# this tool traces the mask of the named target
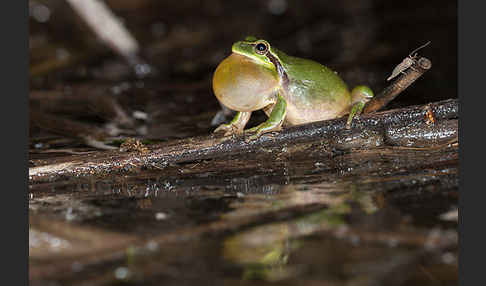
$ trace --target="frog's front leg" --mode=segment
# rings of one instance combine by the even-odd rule
[[[227,136],[235,134],[240,134],[242,133],[244,128],[249,120],[252,112],[248,112],[237,112],[237,113],[233,119],[227,124],[222,124],[213,131],[214,133],[223,132],[224,132],[224,136]]]
[[[348,117],[346,125],[346,129],[350,129],[352,121],[354,118],[358,118],[362,111],[365,105],[374,95],[372,91],[369,87],[360,85],[362,86],[357,86],[351,91],[352,105],[351,110]]]
[[[262,134],[270,132],[275,131],[281,130],[281,127],[284,121],[287,111],[287,103],[285,99],[281,96],[277,94],[277,101],[273,107],[268,119],[264,122],[255,127],[246,130],[244,131],[251,132],[257,132],[248,138],[249,141],[256,139]]]

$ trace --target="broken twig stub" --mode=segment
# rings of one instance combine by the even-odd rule
[[[421,76],[428,70],[433,66],[430,60],[424,57],[422,57],[412,64],[411,68],[405,71],[403,75],[371,100],[364,108],[363,113],[370,113],[375,112],[379,110],[385,106],[399,94],[409,86]]]
[[[430,42],[430,41],[416,49],[409,54],[401,63],[396,66],[392,72],[392,74],[387,78],[387,82],[388,81],[394,78],[408,69],[415,63],[418,57],[418,55],[416,52],[431,43]]]

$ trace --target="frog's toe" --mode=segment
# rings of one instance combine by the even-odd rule
[[[270,129],[269,127],[262,124],[245,130],[245,133],[256,133],[261,135],[262,134],[277,131],[281,131],[282,129],[281,125],[271,127]]]
[[[245,134],[250,133],[255,133],[245,138],[245,142],[249,142],[257,139],[261,136],[262,132],[256,127],[255,127],[245,130]]]
[[[245,141],[248,142],[258,139],[262,134],[261,132],[258,132],[248,137],[247,138]]]
[[[261,135],[269,133],[276,131],[280,131],[282,128],[265,129],[259,128],[250,128],[252,129],[245,130],[245,132],[250,133],[256,132],[252,135],[248,137],[247,136],[246,142],[247,142],[258,139]]]
[[[223,137],[224,136],[230,136],[240,134],[244,131],[243,130],[232,124],[223,124],[221,125],[212,132],[215,133],[224,133]]]
[[[259,128],[259,126],[256,126],[245,130],[245,133],[251,133],[258,132]]]
[[[227,124],[222,124],[218,126],[213,132],[214,133],[218,133],[227,132],[228,128],[226,125]]]
[[[233,127],[229,124],[222,124],[216,128],[213,132],[214,133],[224,133],[225,137],[228,133],[232,132]]]
[[[242,133],[241,131],[235,128],[234,128],[232,129],[231,129],[225,132],[224,134],[225,138],[226,136],[230,136],[237,135]]]
[[[345,127],[345,129],[351,129],[351,125],[354,117],[355,118],[357,117],[353,116],[350,114],[348,117]]]

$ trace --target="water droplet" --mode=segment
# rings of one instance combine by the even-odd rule
[[[146,120],[144,121],[148,120],[148,114],[146,112],[138,111],[140,110],[135,110],[134,112],[133,110],[132,116],[137,119],[142,120]]]
[[[57,248],[61,246],[61,240],[58,238],[52,238],[50,241],[51,245],[53,248]]]
[[[237,192],[236,194],[237,198],[241,198],[245,197],[245,194],[241,192]]]
[[[146,76],[152,72],[152,68],[149,64],[143,63],[139,63],[141,64],[136,64],[134,69],[136,74],[139,78],[142,78]]]
[[[128,278],[130,274],[130,272],[128,268],[124,267],[118,267],[115,271],[114,273],[116,278],[120,280],[123,280]]]
[[[157,242],[153,241],[149,241],[146,246],[148,250],[153,251],[154,251],[158,250],[159,246]]]
[[[72,221],[76,219],[76,215],[73,212],[73,208],[71,207],[69,207],[66,212],[65,219],[68,221]]]
[[[163,220],[167,219],[168,215],[166,213],[162,212],[157,212],[155,215],[156,220]]]
[[[442,255],[442,261],[447,264],[451,264],[455,263],[456,259],[455,255],[450,252],[447,252]]]

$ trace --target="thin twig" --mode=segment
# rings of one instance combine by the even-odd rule
[[[29,149],[29,153],[45,154],[52,153],[64,153],[76,155],[84,155],[93,153],[95,151],[85,151],[81,152],[79,151],[75,151],[71,149],[59,149],[41,150]]]
[[[385,106],[399,94],[409,86],[421,76],[428,70],[433,66],[430,60],[424,57],[422,57],[414,63],[404,74],[366,104],[363,113],[371,113],[375,112],[379,110]]]
[[[76,138],[80,138],[84,139],[86,136],[90,136],[91,138],[102,139],[109,137],[109,135],[101,129],[93,125],[88,124],[64,118],[59,117],[54,115],[46,114],[36,110],[31,110],[29,118],[31,127],[35,126],[53,133],[62,135],[67,137]]]
[[[66,93],[62,91],[56,90],[46,91],[34,90],[29,93],[29,103],[31,108],[39,113],[62,114],[70,115],[75,114],[82,114],[86,117],[91,116],[103,118],[120,126],[133,128],[134,124],[134,120],[121,105],[117,97],[112,94],[103,86],[93,86],[92,88],[86,89],[83,87],[77,89],[70,93]]]

